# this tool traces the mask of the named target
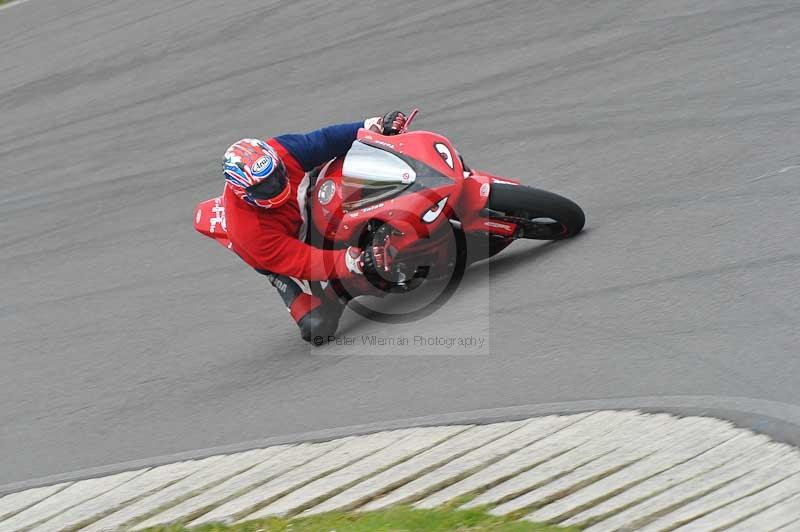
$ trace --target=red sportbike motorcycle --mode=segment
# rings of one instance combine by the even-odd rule
[[[580,207],[569,199],[546,191],[522,185],[519,181],[468,168],[447,138],[432,132],[407,130],[418,110],[409,115],[404,132],[388,137],[362,128],[346,156],[330,161],[312,174],[306,208],[310,221],[307,242],[321,248],[336,249],[354,245],[363,248],[369,245],[385,245],[389,259],[380,289],[386,292],[407,292],[430,280],[458,280],[467,264],[497,254],[516,239],[558,240],[572,237],[583,229],[585,217]],[[219,197],[198,204],[195,229],[229,248],[224,222],[224,207]],[[312,292],[321,293],[320,283],[311,283]]]

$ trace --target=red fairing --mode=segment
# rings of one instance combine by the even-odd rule
[[[347,277],[351,275],[345,266],[345,250],[322,250],[301,242],[297,237],[303,222],[296,192],[306,174],[295,158],[276,140],[270,139],[267,143],[275,149],[286,167],[292,194],[288,201],[280,207],[269,209],[254,207],[241,199],[226,185],[222,200],[225,211],[227,237],[233,250],[249,265],[255,269],[307,280],[325,280],[335,277]]]
[[[198,205],[195,216],[194,228],[200,233],[212,238],[226,248],[230,248],[230,242],[227,236],[226,227],[225,209],[222,205],[222,196],[202,202]]]
[[[482,217],[479,211],[485,207],[488,200],[491,188],[491,184],[496,182],[508,184],[519,185],[519,180],[496,176],[475,169],[471,174],[464,179],[462,198],[463,212],[458,213],[462,222],[462,229],[466,232],[485,232],[500,236],[512,237],[515,233],[517,225],[510,222],[500,222]]]
[[[371,219],[387,222],[407,234],[409,243],[429,238],[431,234],[449,224],[448,219],[459,203],[463,179],[463,167],[455,149],[445,137],[432,132],[416,131],[395,136],[385,136],[362,128],[358,133],[358,140],[390,150],[427,163],[449,179],[445,183],[435,188],[422,189],[412,194],[403,194],[366,205],[362,208],[345,211],[342,180],[343,159],[338,159],[326,166],[317,182],[318,187],[328,179],[336,183],[334,195],[325,206],[315,200],[312,205],[312,219],[319,233],[329,240],[342,244],[356,241],[364,226]],[[436,210],[437,203],[447,197],[443,211],[433,223],[424,221],[421,216],[430,209]],[[403,240],[398,238],[397,246],[402,247]]]

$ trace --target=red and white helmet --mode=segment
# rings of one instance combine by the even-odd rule
[[[226,150],[223,163],[224,175],[228,185],[236,195],[252,205],[264,208],[274,208],[283,204],[290,198],[290,186],[285,166],[273,148],[263,141],[258,139],[242,139],[232,145]]]

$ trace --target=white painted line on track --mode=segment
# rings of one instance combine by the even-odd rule
[[[482,426],[469,428],[439,445],[358,484],[352,487],[301,514],[306,515],[348,507],[360,504],[408,481],[465,453],[496,439],[517,428],[518,424],[514,423],[500,423],[492,425]]]
[[[335,450],[258,488],[230,503],[229,507],[224,510],[231,513],[245,513],[249,509],[272,501],[307,483],[317,479],[323,475],[340,469],[380,450],[397,441],[404,431],[394,431],[375,434],[355,439],[347,445],[342,446]],[[257,518],[270,515],[262,511],[257,511],[246,519]],[[232,510],[235,505],[236,511]]]
[[[416,429],[399,441],[365,459],[355,463],[332,474],[312,482],[298,489],[275,501],[262,509],[262,513],[272,515],[285,515],[309,505],[316,500],[338,490],[348,487],[357,481],[414,456],[453,434],[455,430],[451,427]],[[190,524],[199,524],[213,520],[211,514]]]
[[[672,437],[685,431],[685,429],[675,430],[675,423],[669,423],[671,417],[662,415],[646,417],[641,416],[619,426],[615,430],[597,441],[595,441],[574,450],[582,453],[599,448],[605,450],[611,445],[614,449],[562,475],[555,479],[492,509],[493,514],[500,515],[521,509],[535,503],[553,498],[557,494],[564,492],[589,480],[611,474],[620,468],[645,458],[653,453],[657,447],[666,443],[664,437]],[[529,473],[535,473],[540,470],[536,468]],[[497,487],[502,488],[504,484]]]
[[[755,530],[771,530],[786,526],[794,523],[799,530],[800,527],[800,493],[793,496],[769,507],[761,512],[741,521],[737,524],[728,528],[728,532],[751,532]]]
[[[74,506],[108,491],[133,478],[145,472],[147,470],[137,470],[75,483],[6,520],[0,522],[0,532],[10,532],[29,528],[60,514]]]
[[[773,532],[797,532],[798,529],[800,529],[800,520],[796,520],[786,525],[774,530]]]
[[[350,464],[339,470],[290,492],[287,497],[306,491],[310,485],[315,485],[319,489],[319,483],[330,479],[338,474],[365,461],[372,459],[376,455],[368,455],[376,449],[380,449],[376,454],[384,452],[399,440],[403,439],[413,433],[413,430],[404,430],[391,433],[381,433],[374,435],[366,442],[362,439],[352,441],[351,445],[359,446],[355,455],[351,448],[340,448],[341,452],[323,456],[313,463],[298,471],[290,471],[286,477],[280,477],[262,489],[250,491],[220,506],[191,522],[191,526],[212,522],[232,522],[239,516],[253,510],[259,503],[274,497],[275,491],[288,482],[302,483],[302,479],[315,472],[335,469],[339,464],[346,463]],[[358,460],[358,456],[368,456],[364,459],[353,463],[353,459]],[[386,439],[390,435],[395,439]],[[263,496],[264,500],[257,500]],[[318,446],[327,444],[314,444]]]
[[[10,494],[0,498],[0,521],[24,510],[28,507],[67,487],[70,483],[59,484],[37,488],[21,492]]]
[[[763,490],[738,500],[715,511],[691,522],[677,529],[682,532],[701,532],[705,530],[716,530],[725,528],[772,505],[777,501],[783,501],[794,495],[800,493],[800,475],[795,474]]]
[[[332,442],[321,444],[302,444],[295,446],[279,446],[270,448],[273,452],[264,457],[254,466],[197,495],[182,502],[136,525],[135,529],[141,529],[162,524],[166,524],[201,513],[206,509],[230,498],[243,490],[253,488],[265,482],[338,446],[343,442]]]
[[[538,428],[542,431],[522,448],[514,450],[497,462],[493,462],[489,467],[497,471],[508,465],[508,459],[517,453],[523,453],[523,449],[529,450],[546,438],[566,429],[589,415],[589,413],[566,416],[550,416],[543,418],[537,418],[533,420],[539,422],[535,425],[531,424],[515,432],[510,437],[518,433],[526,435],[526,428]],[[413,505],[418,508],[434,508],[450,501],[483,485],[479,481],[468,482],[485,472],[488,468],[484,468],[477,471],[462,480],[439,489]],[[425,483],[429,477],[441,478],[449,475],[461,468],[462,461],[459,459],[419,478],[418,482]],[[462,457],[464,460],[473,461],[473,453],[480,453],[480,448]],[[413,486],[416,481],[412,481],[408,486]],[[498,441],[506,441],[507,436]],[[503,461],[503,466],[498,462]],[[498,473],[498,478],[503,474]],[[452,468],[456,468],[454,472]]]
[[[186,461],[16,492],[0,498],[0,532],[34,532],[135,530],[168,523],[201,524],[240,521],[275,515],[308,515],[334,509],[365,511],[415,501],[417,507],[434,508],[468,494],[475,497],[464,506],[488,505],[490,513],[522,516],[526,519],[586,527],[586,532],[680,530],[684,532],[728,529],[737,531],[800,530],[800,451],[717,419],[640,413],[633,411],[598,411],[487,424],[408,428],[333,439],[318,443],[287,443],[239,453]]]
[[[529,421],[510,433],[484,446],[478,448],[404,485],[374,503],[384,506],[408,501],[409,499],[444,486],[453,479],[470,471],[511,453],[562,428],[571,422],[569,418],[557,416],[549,416]]]
[[[33,532],[47,532],[51,530],[57,530],[73,528],[86,521],[103,515],[112,512],[126,503],[162,488],[193,473],[201,465],[196,462],[181,462],[152,469],[98,496],[88,500],[61,513],[37,527]]]
[[[692,502],[761,467],[768,467],[788,456],[788,449],[785,445],[773,443],[756,448],[725,465],[706,472],[669,488],[591,526],[586,530],[592,532],[611,532],[629,525],[643,526],[652,521],[659,515]]]
[[[743,497],[766,488],[800,471],[800,463],[795,453],[786,456],[774,465],[748,474],[735,480],[724,486],[665,515],[642,529],[644,531],[652,532],[666,528],[671,529],[689,522]]]
[[[517,469],[514,476],[490,489],[463,506],[468,508],[497,503],[554,479],[602,456],[611,452],[622,444],[624,438],[628,434],[624,429],[630,424],[640,424],[641,429],[646,427],[644,421],[650,416],[642,416],[629,412],[625,415],[614,418],[606,412],[600,412],[573,426],[582,430],[581,438],[576,438],[571,434],[557,433],[554,441],[550,442],[546,439],[542,442],[556,444],[547,450],[544,456],[535,454],[526,457],[526,461],[516,463]],[[623,434],[619,439],[611,434]],[[520,466],[527,469],[520,472]],[[518,457],[511,455],[512,460]],[[502,510],[494,510],[503,514]]]
[[[507,503],[507,511],[515,510],[532,504],[559,498],[562,494],[574,491],[578,487],[591,481],[598,482],[602,477],[606,477],[625,467],[651,456],[658,448],[668,442],[671,436],[670,432],[673,428],[668,416],[653,416],[652,425],[647,431],[645,425],[637,427],[643,429],[624,438],[624,444],[611,452],[583,465],[572,471]],[[501,506],[494,510],[502,513]],[[627,432],[632,429],[628,425]]]
[[[721,430],[711,431],[714,420],[699,418],[685,418],[679,422],[672,433],[657,436],[652,442],[657,450],[655,453],[597,481],[533,513],[530,517],[534,520],[538,519],[542,521],[563,520],[564,516],[588,505],[594,501],[606,498],[609,494],[617,492],[687,461],[709,450],[735,435],[735,429],[723,426]]]
[[[599,413],[591,415],[581,414],[570,416],[573,423],[515,452],[495,463],[452,485],[420,501],[416,506],[422,508],[432,508],[460,496],[474,491],[502,479],[510,477],[527,467],[531,465],[543,462],[550,458],[577,446],[586,441],[588,434],[594,430],[598,430],[610,421],[606,414]]]
[[[744,453],[769,442],[768,437],[752,437],[749,431],[739,430],[739,434],[730,440],[682,464],[638,484],[580,513],[564,522],[568,526],[585,524],[639,502],[682,482],[724,465]]]
[[[125,524],[140,520],[155,513],[159,509],[172,506],[207,489],[224,480],[250,468],[264,459],[265,455],[262,450],[255,450],[233,455],[226,455],[207,458],[199,461],[202,465],[201,469],[186,478],[113,513],[84,529],[88,531],[115,530]]]

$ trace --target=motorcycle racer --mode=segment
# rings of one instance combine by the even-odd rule
[[[267,276],[282,298],[290,314],[299,327],[303,340],[316,343],[334,333],[348,296],[336,294],[331,283],[324,299],[313,296],[304,281],[319,281],[359,277],[377,282],[380,278],[379,270],[387,267],[387,258],[384,248],[376,246],[363,250],[352,246],[342,250],[322,250],[304,243],[307,226],[305,214],[306,196],[310,181],[308,172],[334,158],[344,155],[357,137],[358,130],[362,127],[387,135],[398,134],[403,128],[407,118],[402,112],[393,111],[381,117],[368,118],[364,121],[329,126],[304,134],[286,134],[267,139],[242,139],[230,146],[224,154],[223,171],[226,182],[223,197],[228,235],[232,249],[246,263],[258,272]]]

